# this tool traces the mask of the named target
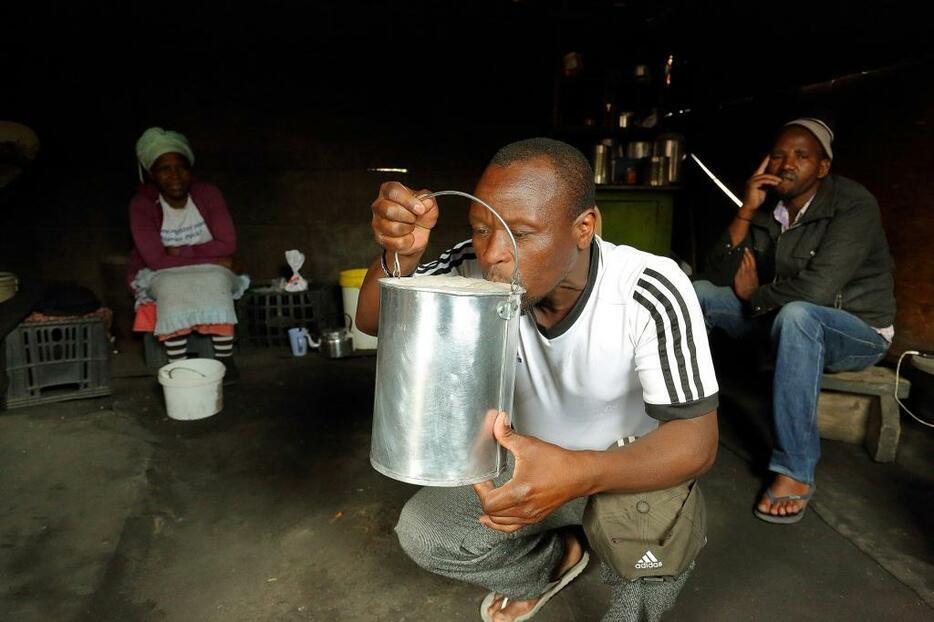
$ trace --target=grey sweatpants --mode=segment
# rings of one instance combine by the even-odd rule
[[[478,497],[471,486],[453,488],[422,488],[403,507],[396,530],[402,548],[413,561],[426,570],[446,577],[471,583],[518,600],[536,598],[545,591],[554,570],[563,558],[565,551],[558,529],[581,524],[586,498],[576,499],[559,508],[540,523],[527,526],[511,535],[487,528],[478,521],[482,511]],[[686,571],[673,582],[622,581],[610,567],[602,564],[601,579],[612,586],[611,605],[602,622],[654,622],[673,605],[690,572]],[[497,487],[512,477],[510,469],[496,480]]]

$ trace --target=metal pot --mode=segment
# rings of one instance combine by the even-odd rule
[[[352,336],[346,328],[340,328],[340,329],[323,331],[321,335],[320,346],[320,351],[328,358],[343,358],[349,356],[353,353],[353,341]]]
[[[599,185],[608,183],[610,181],[609,174],[609,149],[607,145],[602,144],[595,145],[593,168],[594,172],[594,183]]]
[[[626,157],[630,159],[643,159],[652,156],[652,143],[648,141],[634,141],[627,144],[626,153]]]
[[[667,184],[668,166],[668,158],[665,156],[651,156],[649,163],[648,185],[653,186],[662,186]]]
[[[664,156],[668,158],[667,165],[666,179],[664,183],[669,184],[674,184],[680,182],[682,163],[684,156],[684,138],[681,134],[670,133],[661,135],[656,139],[654,153],[655,156]]]
[[[373,428],[370,459],[374,468],[388,477],[409,483],[436,486],[460,486],[492,479],[501,473],[506,464],[505,450],[494,440],[490,410],[512,410],[522,288],[518,284],[518,247],[505,221],[488,204],[463,192],[445,191],[419,197],[424,198],[447,194],[462,195],[489,209],[502,224],[512,240],[515,259],[511,287],[467,278],[462,285],[449,283],[430,285],[432,277],[380,279],[380,313]],[[398,277],[398,261],[393,272]]]

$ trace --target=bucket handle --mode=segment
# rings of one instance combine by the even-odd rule
[[[180,367],[182,366],[173,368],[166,373],[170,379],[174,377],[172,375],[175,371],[182,370],[192,372],[201,376],[207,379],[207,375],[195,369],[187,367]]]
[[[512,274],[511,290],[513,294],[519,291],[518,276],[518,267],[519,263],[517,243],[509,227],[505,221],[492,206],[480,199],[468,193],[455,190],[448,190],[433,192],[415,197],[420,200],[442,196],[451,195],[462,196],[482,205],[492,213],[499,221],[503,226],[509,237],[513,246],[514,268]],[[394,262],[392,275],[395,279],[401,276],[401,268],[398,256],[398,253],[394,253]]]

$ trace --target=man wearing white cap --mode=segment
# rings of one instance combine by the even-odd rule
[[[821,454],[816,412],[822,372],[860,369],[873,365],[885,355],[894,333],[895,302],[893,288],[892,263],[876,200],[862,185],[831,173],[833,132],[823,120],[802,117],[784,125],[770,152],[746,184],[744,202],[708,257],[709,280],[694,283],[709,328],[718,327],[734,338],[769,336],[774,355],[773,408],[775,439],[769,470],[775,475],[753,510],[757,517],[773,524],[799,522],[814,491],[814,470]]]

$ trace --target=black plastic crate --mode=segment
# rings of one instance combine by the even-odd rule
[[[319,333],[321,329],[333,325],[335,312],[328,289],[324,286],[310,285],[306,292],[287,292],[268,289],[248,290],[237,303],[238,317],[237,336],[240,346],[260,347],[289,347],[288,330],[295,327],[306,328],[313,334]]]
[[[22,323],[4,339],[5,364],[9,383],[5,399],[6,407],[12,408],[111,394],[110,357],[110,346],[104,325],[100,318],[77,318],[52,322]]]

